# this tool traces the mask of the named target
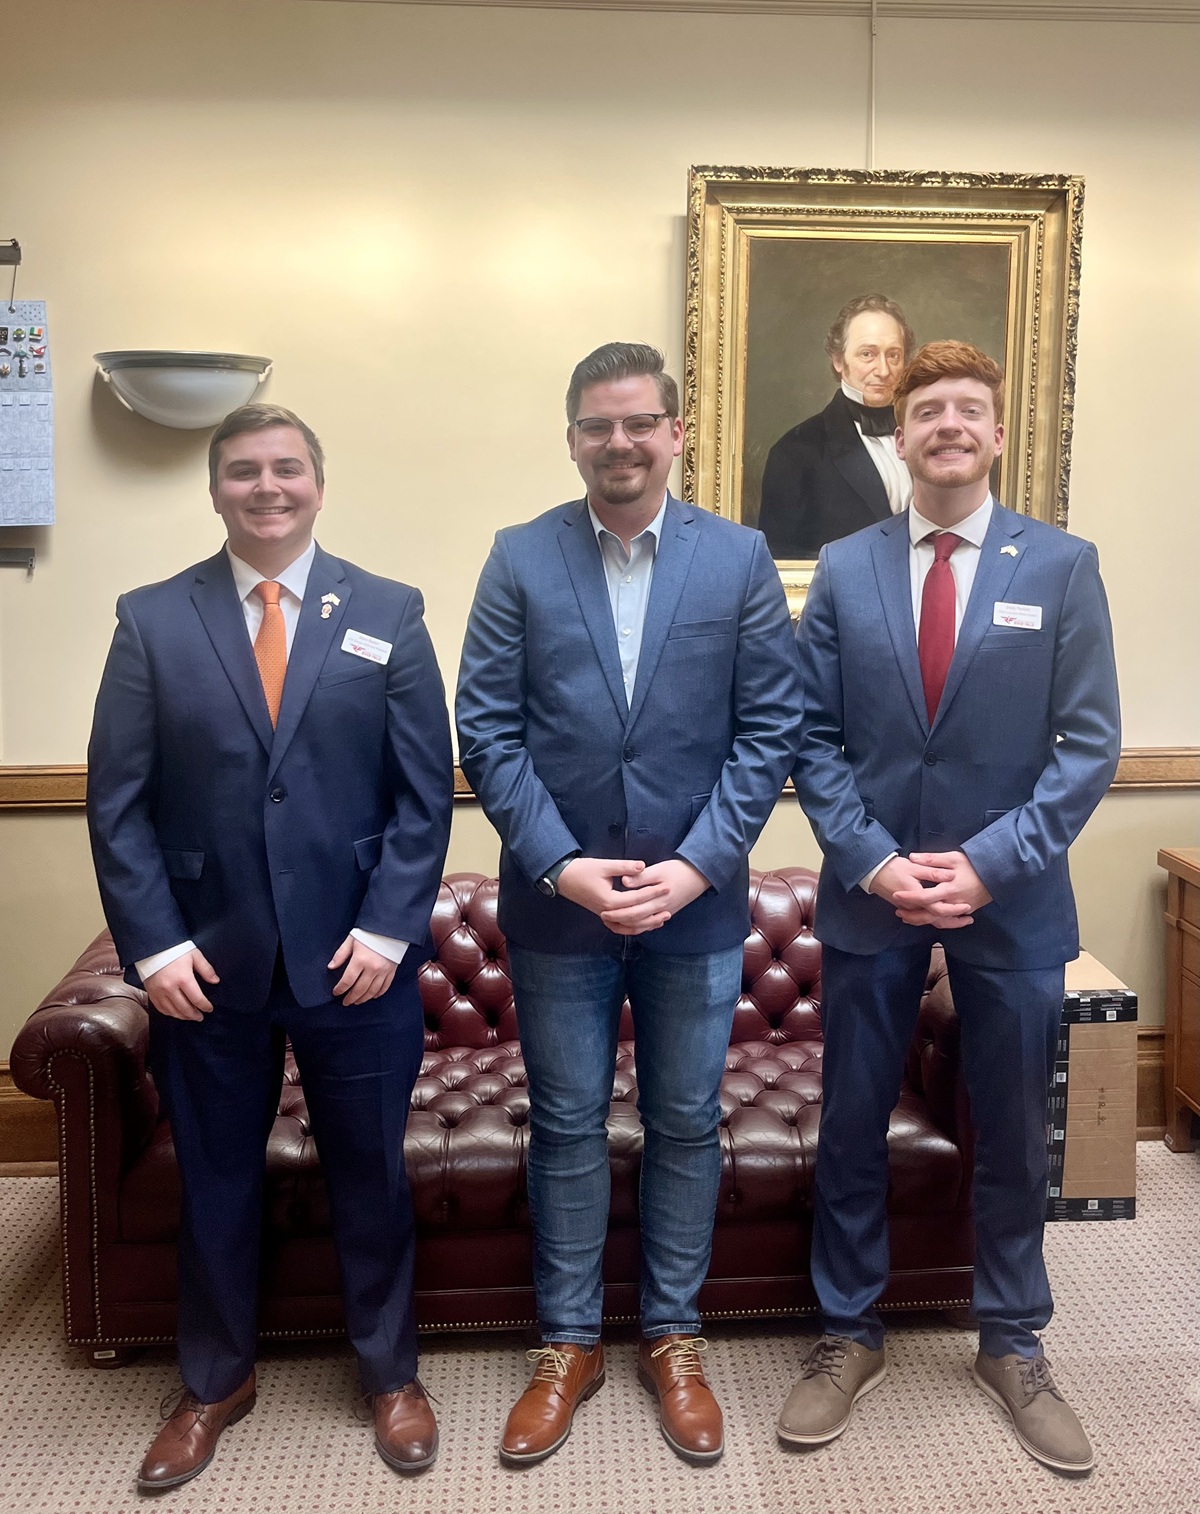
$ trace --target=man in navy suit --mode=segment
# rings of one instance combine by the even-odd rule
[[[500,1445],[504,1461],[521,1466],[547,1457],[566,1440],[576,1406],[603,1383],[601,1267],[610,1199],[606,1130],[622,1001],[632,1003],[643,1145],[640,1197],[642,1252],[640,1377],[658,1399],[661,1428],[671,1447],[690,1461],[713,1462],[723,1450],[722,1417],[703,1372],[697,1296],[708,1266],[720,1171],[719,1092],[749,926],[747,855],[778,797],[799,740],[800,688],[784,593],[762,535],[675,500],[666,489],[669,471],[683,444],[677,389],[654,348],[611,342],[575,368],[567,394],[567,445],[587,488],[586,496],[498,534],[479,583],[463,653],[457,707],[461,763],[502,841],[499,901],[531,1098],[528,1190],[535,1235],[535,1281],[542,1342],[531,1383],[510,1414]]]
[[[138,1486],[151,1491],[183,1483],[208,1466],[223,1428],[254,1407],[257,1282],[265,1147],[278,1105],[286,1038],[291,1038],[329,1191],[350,1338],[373,1403],[377,1448],[391,1466],[412,1472],[433,1463],[437,1428],[417,1376],[412,1291],[414,1231],[402,1149],[405,1120],[423,1049],[423,1018],[417,980],[449,836],[453,765],[444,695],[417,591],[326,555],[311,537],[323,496],[323,455],[315,434],[284,408],[254,404],[234,412],[216,429],[209,452],[211,495],[228,537],[215,557],[118,600],[118,624],[98,695],[89,754],[88,815],[101,899],[128,981],[143,985],[152,1004],[150,1062],[170,1123],[182,1182],[178,1332],[182,1397],[143,1461]]]
[[[960,342],[938,342],[920,349],[896,388],[897,448],[913,475],[911,510],[823,549],[798,632],[807,720],[793,779],[824,853],[815,927],[822,943],[823,1085],[812,1266],[824,1327],[780,1416],[779,1435],[788,1442],[812,1446],[844,1431],[857,1396],[880,1383],[885,1373],[883,1329],[874,1307],[888,1275],[886,1134],[935,941],[945,946],[977,1141],[974,1180],[976,1259],[973,1309],[981,1328],[975,1380],[1009,1414],[1023,1448],[1057,1471],[1086,1472],[1094,1457],[1079,1422],[1055,1385],[1037,1337],[1053,1310],[1041,1249],[1047,1180],[1046,1108],[1063,999],[1064,965],[1080,951],[1066,852],[1112,781],[1119,754],[1119,713],[1111,627],[1094,546],[1049,525],[1012,513],[990,497],[988,472],[1003,443],[1001,373],[991,358]]]

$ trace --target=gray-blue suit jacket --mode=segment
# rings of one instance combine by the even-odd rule
[[[698,867],[713,887],[642,942],[651,950],[686,954],[730,948],[742,942],[749,930],[747,856],[780,793],[798,744],[802,705],[794,644],[781,582],[761,534],[669,497],[656,559],[632,701],[627,702],[601,552],[583,499],[558,507],[528,523],[499,531],[480,580],[466,635],[457,698],[460,763],[503,842],[500,875],[500,925],[510,940],[532,949],[563,953],[619,950],[620,941],[591,913],[564,899],[543,897],[534,881],[568,852],[657,862],[678,855]]]
[[[1111,627],[1095,549],[1090,543],[995,504],[939,709],[931,728],[926,712],[911,599],[907,512],[823,548],[798,633],[807,718],[793,780],[824,853],[815,929],[822,941],[850,953],[871,954],[899,944],[911,932],[883,899],[861,891],[860,880],[890,852],[964,850],[993,898],[970,926],[943,933],[947,951],[981,967],[1030,968],[1058,965],[1079,953],[1077,921],[1066,852],[1114,777],[1120,746],[1119,706]],[[993,624],[997,601],[1041,607],[1041,629],[1021,629]]]

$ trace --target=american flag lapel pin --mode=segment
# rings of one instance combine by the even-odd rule
[[[1008,555],[1015,558],[1018,554],[1018,549],[1012,545],[1005,545],[1000,550],[1002,555]]]

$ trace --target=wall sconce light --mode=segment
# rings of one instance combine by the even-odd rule
[[[238,354],[164,350],[124,350],[94,354],[101,375],[123,405],[155,423],[182,429],[200,429],[214,426],[230,411],[249,402],[272,368],[272,359]]]

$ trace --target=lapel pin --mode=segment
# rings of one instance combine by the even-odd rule
[[[1015,558],[1018,554],[1018,549],[1012,545],[1005,545],[1000,550],[1002,555],[1008,555]]]
[[[335,594],[331,592],[323,595],[320,602],[324,605],[336,606],[340,604],[340,598]]]
[[[321,618],[325,620],[329,619],[332,613],[333,606],[327,603],[322,605],[321,614]]]

